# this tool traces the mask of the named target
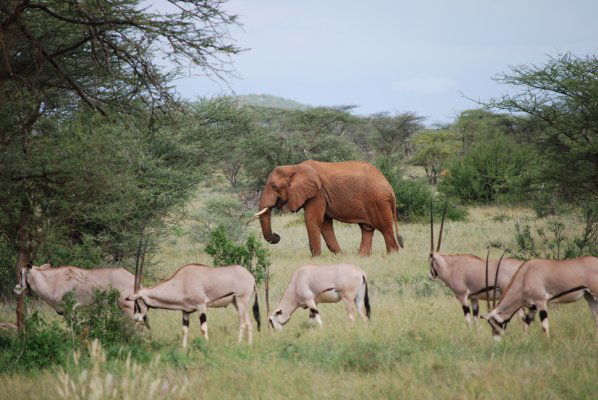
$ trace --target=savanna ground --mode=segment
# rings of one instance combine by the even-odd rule
[[[313,259],[309,256],[305,229],[298,214],[273,217],[273,229],[283,237],[278,245],[267,245],[271,253],[271,307],[275,308],[293,270],[306,263],[326,264],[350,261],[363,268],[369,276],[372,321],[367,329],[358,321],[352,329],[342,304],[328,304],[320,306],[324,327],[320,329],[307,323],[307,311],[298,309],[282,332],[276,334],[266,328],[266,308],[261,288],[262,333],[256,334],[254,346],[236,345],[237,327],[236,314],[232,308],[209,310],[210,342],[200,340],[198,316],[194,313],[190,327],[191,348],[188,353],[181,350],[181,316],[179,312],[150,310],[152,345],[161,362],[143,365],[134,379],[123,377],[121,384],[131,385],[130,396],[137,399],[143,390],[134,389],[136,382],[149,387],[161,377],[160,387],[182,385],[184,390],[176,394],[176,398],[294,398],[430,398],[491,399],[514,398],[547,399],[598,398],[598,340],[592,318],[585,301],[549,308],[552,339],[545,338],[536,320],[527,337],[523,336],[521,323],[513,320],[502,342],[492,340],[488,325],[481,321],[471,328],[467,328],[460,305],[440,283],[428,280],[429,225],[399,223],[407,247],[398,254],[386,255],[381,234],[375,234],[373,256],[364,259],[356,255],[360,239],[359,227],[335,223],[335,230],[344,253],[336,257],[325,250],[323,256]],[[525,209],[484,207],[470,209],[467,222],[446,222],[442,249],[446,252],[484,254],[489,240],[512,240],[514,221],[533,214]],[[0,375],[0,397],[14,399],[56,399],[62,384],[56,368],[35,375]],[[183,264],[191,262],[211,263],[210,257],[186,237],[174,235],[165,242],[157,263],[159,276],[165,278]],[[105,371],[121,377],[129,371],[124,362],[110,362],[102,368],[100,384],[112,379]],[[89,375],[72,363],[65,369],[75,381],[91,387]],[[0,317],[4,320],[12,319],[13,309],[3,307]],[[56,318],[47,306],[39,304],[47,317]],[[251,226],[258,232],[259,225],[256,220]],[[101,393],[97,387],[90,392]]]

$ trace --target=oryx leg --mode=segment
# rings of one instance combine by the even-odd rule
[[[585,298],[593,314],[595,321],[597,335],[598,333],[598,299],[595,298],[590,292],[586,291],[584,294],[584,298]]]
[[[527,335],[529,328],[529,327],[535,318],[538,308],[534,305],[530,307],[528,311],[525,315],[523,319],[524,325],[524,334]],[[522,311],[523,309],[519,310]]]
[[[353,296],[349,297],[341,294],[341,297],[347,311],[349,319],[351,323],[351,326],[354,326],[355,320],[355,309],[354,304],[353,302],[355,297]]]
[[[186,349],[188,344],[188,339],[189,321],[189,317],[190,313],[183,311],[182,310],[182,315],[183,335],[183,348]]]
[[[246,318],[247,308],[243,302],[235,295],[233,303],[238,312],[239,326],[238,343],[241,343],[243,339],[245,328],[246,330]]]
[[[356,295],[354,299],[355,304],[359,315],[366,325],[368,325],[368,319],[366,314],[365,305],[365,284],[362,284]]]
[[[547,309],[547,304],[545,300],[542,301],[537,304],[537,310],[538,308],[542,328],[548,339],[550,337],[549,332],[549,325]]]
[[[247,336],[248,344],[252,345],[253,341],[253,321],[252,323],[250,308],[251,310],[250,303],[250,297],[252,296],[245,296],[247,297],[240,300],[244,305],[245,311],[244,316],[245,314],[245,329]]]
[[[316,305],[315,300],[311,299],[305,303],[310,312],[309,317],[311,322],[312,321],[316,321],[320,327],[321,329],[322,325],[322,321],[318,310]]]
[[[461,303],[465,318],[468,325],[471,325],[472,320],[468,299],[468,295],[466,294],[462,294],[464,295],[458,295],[457,298],[459,301]]]
[[[470,298],[470,299],[474,321],[477,321],[477,317],[479,316],[479,302],[477,298]]]
[[[209,340],[208,334],[207,313],[207,306],[208,305],[204,304],[198,307],[199,314],[200,328],[202,335],[205,339],[205,340]]]

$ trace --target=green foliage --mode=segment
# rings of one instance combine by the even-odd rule
[[[104,254],[98,242],[91,235],[85,234],[75,243],[67,244],[56,241],[48,241],[43,243],[36,255],[36,259],[40,260],[44,263],[49,263],[54,266],[71,265],[86,269],[96,268],[102,266],[104,262]]]
[[[218,266],[224,266],[236,264],[241,265],[248,269],[253,275],[258,285],[265,279],[268,268],[270,265],[269,253],[262,243],[257,240],[253,234],[248,237],[244,244],[238,244],[233,241],[227,236],[226,231],[223,227],[219,227],[211,233],[209,241],[205,249],[206,253],[213,257],[213,265]]]
[[[498,76],[496,81],[514,88],[515,93],[506,95],[500,98],[490,100],[485,106],[527,116],[535,128],[528,132],[528,138],[542,156],[536,181],[558,191],[561,196],[566,196],[567,201],[578,204],[582,204],[596,199],[598,191],[598,117],[596,98],[598,98],[598,57],[594,54],[583,57],[579,57],[566,53],[548,59],[544,65],[527,65],[512,67],[510,72]]]
[[[500,136],[493,139],[477,143],[472,146],[467,154],[451,163],[448,167],[448,174],[439,185],[439,190],[446,195],[457,198],[466,203],[491,203],[497,201],[517,201],[524,200],[529,190],[529,177],[535,166],[534,153],[530,148],[515,141],[505,136]]]
[[[408,154],[410,149],[409,144],[409,138],[417,132],[423,129],[423,122],[424,118],[412,112],[398,113],[393,115],[384,112],[371,115],[368,119],[369,125],[373,132],[371,139],[371,145],[376,151],[378,155],[388,158],[392,158],[396,161],[401,158],[401,154]]]
[[[304,109],[309,107],[305,105],[294,100],[284,98],[276,96],[264,94],[249,94],[245,95],[238,95],[234,97],[240,104],[250,106],[269,108],[286,109],[292,110],[293,109]]]
[[[83,343],[97,338],[107,349],[113,349],[128,344],[133,344],[139,340],[138,331],[134,324],[124,313],[120,308],[118,304],[120,293],[117,289],[105,290],[94,289],[93,296],[93,303],[86,307],[76,307],[76,302],[74,292],[69,292],[64,295],[62,304],[64,311],[63,317],[71,332],[72,336],[77,342]]]
[[[345,132],[348,127],[358,123],[357,119],[349,113],[350,107],[340,107],[334,108],[318,107],[304,110],[288,110],[257,108],[253,108],[253,117],[258,127],[254,134],[246,138],[243,143],[246,158],[243,167],[252,186],[257,187],[263,185],[272,169],[280,165],[296,164],[309,159],[332,162],[349,160],[357,158],[356,148],[346,136]]]
[[[519,257],[525,259],[537,258],[560,259],[568,259],[586,255],[591,255],[596,256],[598,253],[598,214],[595,209],[589,209],[584,212],[582,218],[583,231],[575,235],[567,234],[568,230],[566,225],[559,217],[553,217],[547,221],[545,227],[539,227],[535,229],[535,236],[532,232],[532,228],[529,222],[516,222],[514,240],[515,247],[514,254]]]
[[[433,194],[431,187],[425,182],[421,180],[411,180],[403,178],[399,169],[387,158],[381,157],[375,163],[376,167],[385,175],[392,187],[395,194],[397,205],[397,212],[399,220],[424,222],[429,221],[430,208],[430,204]],[[434,215],[441,216],[445,201],[448,201],[446,217],[449,220],[460,221],[466,219],[468,211],[443,195],[441,195],[434,199]]]
[[[12,290],[17,280],[15,272],[15,259],[14,252],[7,242],[3,240],[2,236],[0,236],[0,298],[7,298],[12,297]]]
[[[525,125],[522,121],[508,115],[494,113],[484,109],[473,109],[461,112],[451,127],[460,141],[464,150],[467,151],[473,144],[503,136],[519,136]]]
[[[8,334],[0,331],[0,372],[17,371],[30,371],[43,369],[55,365],[65,364],[72,350],[73,344],[66,332],[56,322],[48,323],[41,318],[38,313],[34,312],[25,319],[25,331],[23,335]]]
[[[411,162],[415,165],[423,166],[426,172],[428,179],[431,184],[436,184],[438,177],[443,170],[450,159],[456,156],[461,146],[456,132],[449,130],[426,130],[415,135],[410,139],[415,149]]]
[[[239,200],[231,196],[218,195],[207,200],[205,204],[192,218],[194,223],[191,227],[191,237],[201,243],[207,243],[216,229],[220,228],[224,230],[226,237],[230,238],[233,242],[237,242],[246,238],[247,234],[247,220],[248,222],[253,214],[244,210],[242,205]]]

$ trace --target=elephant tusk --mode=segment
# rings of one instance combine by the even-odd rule
[[[265,207],[265,208],[258,212],[259,213],[254,214],[254,217],[260,216],[261,215],[270,209],[268,208],[270,207]]]

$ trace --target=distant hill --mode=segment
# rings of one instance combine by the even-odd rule
[[[246,105],[265,107],[285,109],[305,109],[309,107],[309,106],[303,104],[293,100],[280,97],[272,95],[262,94],[248,94],[246,95],[240,95],[236,96],[240,103]]]

